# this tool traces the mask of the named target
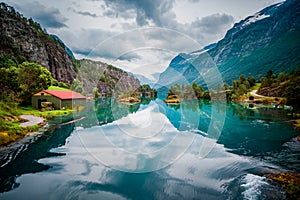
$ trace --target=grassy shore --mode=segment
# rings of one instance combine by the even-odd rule
[[[43,111],[44,112],[35,109],[31,107],[18,107],[18,110],[17,110],[19,114],[31,115],[35,115],[36,116],[45,118],[50,117],[59,116],[68,115],[72,114],[75,110],[71,110],[69,109],[65,110],[61,110]]]
[[[19,140],[23,138],[30,133],[38,131],[41,126],[45,125],[45,123],[37,124],[30,126],[24,127],[20,126],[21,123],[26,121],[18,116],[22,115],[34,115],[39,117],[43,117],[46,121],[46,118],[56,116],[68,115],[75,111],[71,110],[58,110],[48,111],[42,112],[31,107],[21,107],[14,103],[0,102],[0,146],[6,146]]]

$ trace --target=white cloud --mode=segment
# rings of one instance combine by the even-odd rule
[[[169,63],[172,57],[181,52],[190,52],[201,48],[206,45],[217,41],[223,37],[228,29],[238,20],[254,13],[267,6],[281,0],[255,0],[251,1],[243,0],[232,0],[228,1],[218,0],[163,0],[91,0],[85,1],[65,0],[55,1],[39,0],[41,1],[31,0],[22,1],[14,0],[3,0],[13,6],[27,17],[31,17],[40,23],[50,33],[58,35],[72,50],[77,58],[87,57],[94,58],[121,66],[123,69],[138,73],[150,77],[154,74],[163,71]]]

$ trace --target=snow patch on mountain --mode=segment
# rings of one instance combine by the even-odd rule
[[[244,22],[243,27],[246,26],[250,25],[250,24],[260,20],[264,19],[268,17],[270,17],[270,15],[263,14],[259,13],[257,13],[257,14],[249,18]]]

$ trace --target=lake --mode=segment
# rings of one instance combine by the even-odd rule
[[[291,126],[286,123],[291,119],[287,111],[265,108],[251,109],[244,105],[230,102],[225,104],[209,101],[187,100],[178,105],[167,105],[159,99],[153,100],[145,100],[140,104],[131,104],[118,103],[110,99],[102,99],[98,101],[89,103],[86,110],[73,116],[59,117],[49,120],[48,130],[20,144],[17,149],[2,158],[0,172],[0,199],[183,199],[281,199],[285,198],[284,190],[276,183],[264,177],[266,173],[282,171],[299,172],[300,166],[300,153],[299,142],[296,138],[298,132]],[[82,118],[74,123],[64,123],[76,118]]]

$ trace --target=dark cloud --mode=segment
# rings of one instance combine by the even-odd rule
[[[225,14],[215,14],[195,20],[189,23],[181,24],[176,20],[176,16],[172,9],[174,5],[174,0],[167,0],[163,1],[159,0],[146,0],[142,1],[138,0],[105,0],[106,16],[111,17],[135,18],[137,26],[141,26],[154,25],[165,28],[169,28],[180,32],[186,34],[195,39],[204,43],[206,40],[206,45],[211,42],[215,42],[223,36],[225,30],[231,27],[234,22],[233,16]],[[124,28],[129,27],[129,24],[123,24]],[[154,36],[162,39],[160,35]],[[191,0],[190,1],[196,2],[199,0]],[[134,15],[132,14],[134,11]]]
[[[97,14],[86,11],[78,11],[74,9],[70,8],[68,9],[71,10],[73,12],[84,16],[88,16],[94,18],[99,17]]]
[[[98,17],[96,14],[85,11],[84,12],[82,11],[76,11],[76,13],[81,14],[79,15],[94,17],[92,18]]]
[[[151,20],[155,25],[160,26],[162,25],[161,17],[165,13],[170,12],[173,6],[174,0],[163,0],[165,1],[157,0],[142,0],[144,1],[138,0],[105,0],[106,6],[114,11],[114,12],[119,13],[131,13],[127,11],[135,11],[136,15],[136,23],[141,26],[146,25],[148,25]]]
[[[42,25],[42,27],[49,28],[57,28],[68,27],[65,23],[68,19],[60,13],[60,11],[56,8],[50,7],[46,7],[35,0],[34,2],[23,3],[21,2],[16,2],[13,6],[27,17],[31,17]]]
[[[188,52],[200,48],[198,45],[185,35],[179,33],[171,30],[153,27],[153,28],[136,29],[120,34],[103,29],[81,29],[75,33],[63,28],[58,34],[69,41],[68,46],[72,49],[74,53],[82,55],[86,57],[95,58],[99,57],[114,60],[125,60],[130,61],[140,59],[140,54],[143,49],[152,49],[163,50],[169,52],[182,52],[180,51]]]

